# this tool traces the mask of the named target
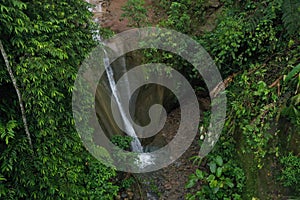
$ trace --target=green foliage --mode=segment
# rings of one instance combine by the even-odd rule
[[[174,29],[193,36],[207,49],[221,70],[222,75],[227,79],[229,85],[227,89],[228,105],[228,113],[223,133],[219,141],[223,159],[239,162],[233,155],[238,147],[242,154],[247,153],[253,155],[255,165],[251,168],[263,168],[263,160],[269,153],[278,156],[278,135],[277,122],[280,116],[288,117],[295,125],[299,119],[299,113],[298,70],[291,68],[300,62],[299,39],[298,34],[291,34],[299,21],[291,18],[298,19],[298,12],[290,12],[296,10],[298,6],[294,6],[292,10],[287,10],[288,4],[280,0],[252,1],[222,1],[223,7],[217,22],[217,26],[213,31],[200,35],[197,30],[201,25],[201,20],[193,21],[197,17],[205,16],[206,2],[190,1],[159,1],[167,16],[158,25]],[[201,79],[199,75],[193,73],[192,67],[171,53],[152,50],[146,52],[146,56],[150,61],[166,63],[175,68],[192,80]],[[288,74],[288,81],[283,82],[281,78],[284,74]],[[197,14],[191,11],[195,8],[198,10]],[[291,27],[286,26],[290,23]],[[244,142],[239,144],[240,140]],[[293,77],[290,81],[289,77]]]
[[[189,180],[186,185],[186,188],[191,188],[200,183],[201,187],[195,194],[191,194],[191,193],[187,195],[187,199],[193,200],[194,199],[241,199],[241,194],[243,190],[244,182],[245,177],[241,168],[237,167],[236,165],[231,162],[224,162],[221,156],[214,157],[209,157],[207,167],[210,170],[203,170],[197,169],[194,174],[189,177]]]
[[[127,163],[132,163],[138,160],[137,155],[135,154],[128,155],[127,153],[122,150],[129,151],[130,151],[131,147],[131,142],[133,139],[132,137],[128,136],[115,135],[111,138],[111,142],[115,145],[117,145],[113,148],[116,150],[116,154],[115,152],[114,155],[111,155],[114,159],[116,163],[114,164],[119,165],[123,165]]]
[[[228,127],[228,131],[233,134],[237,130],[241,132],[245,140],[247,145],[242,150],[246,152],[253,152],[257,161],[258,165],[257,166],[261,169],[261,159],[265,157],[268,148],[268,143],[273,136],[269,131],[272,125],[270,121],[266,119],[272,119],[277,111],[276,104],[278,97],[272,93],[272,89],[269,88],[265,82],[261,81],[256,82],[254,81],[259,79],[260,73],[257,73],[258,77],[253,76],[250,79],[246,72],[240,76],[240,81],[237,83],[242,89],[230,94],[234,100],[230,103],[231,109],[230,116],[227,123],[232,123]],[[252,109],[248,109],[250,105]]]
[[[251,185],[252,174],[256,174],[259,170],[264,168],[264,161],[268,155],[274,157],[279,157],[278,144],[282,141],[277,137],[280,130],[277,124],[280,117],[289,118],[295,126],[300,117],[298,112],[299,108],[296,100],[298,93],[297,85],[298,83],[297,69],[293,70],[293,66],[297,66],[300,60],[299,51],[295,41],[299,41],[299,37],[288,35],[281,20],[283,11],[281,1],[274,0],[263,3],[256,1],[244,1],[239,4],[225,8],[221,18],[215,30],[205,35],[203,39],[204,44],[215,57],[218,64],[224,76],[229,77],[229,85],[227,89],[228,105],[228,113],[222,137],[228,138],[233,136],[237,143],[235,148],[240,150],[240,159],[246,159],[242,156],[247,155],[247,159],[255,159],[253,162],[247,162],[242,166],[246,176],[246,187],[242,198],[253,196],[255,192],[259,192],[259,188]],[[281,78],[285,73],[290,75],[286,77],[293,77],[293,82],[291,79],[285,82]],[[250,191],[248,186],[253,187],[255,191]],[[250,163],[252,166],[245,166]],[[230,160],[238,159],[234,157]],[[224,145],[221,141],[220,145]]]
[[[284,77],[284,81],[287,82],[289,81],[298,74],[299,76],[300,70],[300,64],[296,66]],[[297,84],[297,89],[299,85],[299,81]]]
[[[292,93],[290,99],[286,103],[286,104],[281,113],[284,116],[288,118],[292,121],[292,123],[296,125],[296,127],[300,127],[300,95],[299,91],[300,85],[300,64],[294,67],[293,67],[291,71],[283,78],[284,80],[285,87],[289,89]]]
[[[111,139],[111,142],[120,148],[124,150],[129,150],[131,141],[133,140],[133,138],[129,136],[114,135]]]
[[[22,123],[19,105],[2,58],[0,58],[0,160],[0,199],[112,199],[119,189],[110,180],[116,176],[115,170],[102,165],[85,150],[74,127],[71,102],[73,86],[77,71],[81,63],[91,49],[96,45],[92,33],[96,28],[91,19],[91,13],[87,10],[88,4],[81,0],[70,1],[66,0],[56,1],[52,0],[36,1],[12,0],[2,0],[0,4],[0,37],[7,53],[9,61],[15,75],[24,101],[29,130],[32,135],[33,151],[29,147]]]
[[[238,8],[230,6],[229,7],[225,7],[219,19],[218,24],[215,30],[205,35],[202,42],[205,47],[212,55],[222,71],[223,74],[227,76],[235,72],[250,68],[249,63],[257,62],[273,54],[280,49],[282,44],[278,35],[281,30],[277,23],[280,16],[278,13],[280,9],[280,3],[271,0],[264,4],[260,2],[246,1],[245,4]]]
[[[113,36],[114,36],[114,32],[111,30],[106,28],[100,27],[99,32],[99,33],[103,39],[107,39]]]
[[[162,18],[163,20],[159,21],[158,24],[159,26],[175,30],[179,32],[194,36],[198,36],[200,33],[199,28],[199,24],[203,24],[205,21],[205,11],[208,6],[207,4],[207,0],[181,0],[171,1],[157,0],[157,5],[158,9],[165,9],[164,14],[167,16]],[[191,64],[187,62],[179,56],[174,54],[170,52],[166,52],[155,49],[148,49],[144,51],[144,55],[146,59],[146,63],[164,63],[171,67],[166,70],[167,75],[174,68],[182,74],[191,82],[195,89],[199,90],[205,88],[198,83],[204,84],[198,72]],[[181,40],[176,48],[182,47],[182,51],[189,48],[189,44]],[[162,37],[168,37],[172,38],[172,34],[167,34]],[[162,42],[159,39],[158,42]]]
[[[281,166],[282,164],[282,169],[280,177],[280,179],[285,187],[288,187],[295,191],[298,194],[300,194],[300,160],[299,156],[296,156],[291,153],[290,152],[287,156],[283,156],[280,160]]]
[[[189,9],[188,5],[185,4],[180,2],[172,2],[170,6],[170,10],[168,13],[168,20],[165,22],[167,26],[173,27],[176,29],[174,30],[179,30],[183,32],[183,33],[187,33],[190,28],[191,23],[191,19],[187,12]]]
[[[299,34],[300,24],[300,2],[297,0],[285,0],[282,7],[283,11],[283,14],[282,19],[284,23],[284,25],[289,35],[293,36],[291,35]]]
[[[160,22],[160,25],[169,28],[173,29],[182,33],[189,34],[198,35],[199,33],[199,25],[203,25],[205,21],[205,17],[207,6],[208,8],[207,0],[177,0],[175,1],[159,1],[158,3],[163,7],[166,9],[167,19]]]
[[[8,145],[9,141],[9,140],[14,138],[15,134],[13,129],[17,127],[17,121],[15,120],[11,120],[4,126],[0,121],[0,134],[1,134],[0,136],[1,140],[5,141],[5,144]]]
[[[287,66],[299,62],[299,49],[294,43],[297,38],[293,39],[285,37],[285,32],[281,18],[283,10],[281,1],[277,0],[270,0],[263,3],[255,1],[244,1],[237,4],[229,4],[225,7],[218,24],[215,30],[205,35],[202,40],[203,43],[215,58],[216,63],[218,64],[224,76],[229,76],[229,81],[233,83],[228,87],[227,93],[229,99],[228,116],[225,127],[224,134],[231,135],[239,135],[238,138],[246,141],[246,146],[242,145],[242,152],[252,152],[257,162],[257,167],[262,168],[262,161],[268,152],[274,152],[275,144],[271,145],[269,141],[276,140],[278,130],[272,130],[276,123],[281,112],[280,106],[285,100],[291,90],[295,85],[288,87],[286,83],[283,88],[279,88],[281,81],[280,76],[287,72]],[[295,115],[290,118],[298,119]],[[292,44],[287,47],[287,43]]]
[[[223,63],[220,67],[222,69],[222,73],[225,73],[229,71],[233,71],[233,67],[236,65],[243,66],[243,60],[247,58],[240,54],[239,50],[241,47],[243,42],[246,40],[243,31],[243,25],[242,21],[235,16],[226,16],[226,20],[221,21],[218,25],[217,29],[212,33],[207,34],[205,37],[205,41],[207,41],[207,45],[204,43],[204,47],[209,46],[211,54],[215,56],[215,62],[218,64]]]
[[[126,18],[129,20],[129,24],[130,26],[139,27],[146,26],[148,22],[147,16],[148,18],[147,10],[145,7],[145,1],[143,0],[128,0],[124,6],[122,8],[123,14],[121,15],[122,19]]]
[[[135,182],[135,181],[134,177],[130,177],[126,179],[123,179],[120,184],[120,188],[127,189],[131,187],[132,187],[132,186]]]

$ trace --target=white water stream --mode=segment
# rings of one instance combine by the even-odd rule
[[[137,163],[140,168],[143,168],[152,164],[154,164],[154,158],[148,153],[143,153],[143,148],[140,141],[137,136],[135,131],[132,125],[129,120],[128,116],[126,114],[122,105],[122,102],[120,101],[119,92],[117,91],[116,84],[114,77],[114,73],[109,60],[108,54],[104,48],[103,49],[105,57],[103,59],[104,64],[109,83],[112,93],[112,95],[115,100],[122,119],[124,124],[124,128],[127,135],[131,136],[133,139],[131,143],[131,147],[133,152],[141,153],[143,154],[139,154],[139,160],[136,160],[136,165]],[[94,40],[100,42],[98,43],[103,44],[103,42],[98,29],[94,34]],[[125,77],[126,83],[126,92],[128,96],[128,100],[130,96],[130,92],[129,81],[127,77]],[[101,3],[97,5],[95,10],[89,8],[90,12],[102,12],[102,5]],[[122,66],[125,74],[126,72],[126,61],[122,61],[122,65],[121,68]],[[100,21],[96,18],[94,21],[97,23]],[[90,0],[86,1],[90,3]]]
[[[103,59],[107,75],[111,90],[112,90],[112,94],[116,102],[121,115],[122,119],[124,123],[124,127],[127,134],[133,138],[133,141],[131,142],[132,150],[135,152],[143,152],[143,148],[137,136],[133,127],[128,119],[128,115],[127,117],[126,114],[120,100],[118,90],[117,92],[116,84],[114,78],[114,74],[110,64],[109,57],[108,59],[107,53],[104,48],[105,58]],[[128,88],[128,84],[127,82],[126,88]]]

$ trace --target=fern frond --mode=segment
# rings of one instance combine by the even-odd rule
[[[283,14],[282,19],[283,22],[288,34],[291,36],[295,34],[299,33],[300,27],[300,1],[298,0],[285,0],[282,7]]]

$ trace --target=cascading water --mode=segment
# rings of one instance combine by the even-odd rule
[[[134,139],[131,143],[132,150],[135,152],[143,152],[143,148],[136,134],[134,129],[125,113],[120,100],[116,86],[116,83],[115,83],[113,70],[110,64],[110,61],[107,53],[105,49],[104,50],[103,48],[105,57],[103,59],[104,64],[106,73],[108,78],[108,80],[112,93],[113,96],[116,102],[121,115],[126,133]],[[101,44],[103,44],[99,31],[96,31],[94,38],[97,41]],[[129,90],[129,86],[127,86],[126,89]],[[129,82],[125,83],[128,84],[128,83]]]
[[[107,53],[104,48],[105,58],[103,59],[106,71],[106,72],[112,93],[113,96],[116,101],[116,102],[122,118],[123,120],[124,126],[127,134],[133,138],[133,141],[131,142],[132,150],[135,152],[143,152],[143,148],[136,134],[134,129],[125,113],[119,98],[117,89],[116,88],[116,84],[114,78],[114,74],[110,64],[109,57],[108,59]]]
[[[143,168],[148,166],[154,164],[154,158],[148,153],[143,153],[143,148],[140,141],[137,136],[135,131],[126,114],[120,100],[119,93],[117,90],[115,81],[114,77],[114,73],[112,67],[111,67],[109,58],[107,53],[105,49],[104,50],[103,48],[105,57],[103,59],[104,64],[110,87],[114,98],[118,107],[124,126],[127,135],[131,136],[134,139],[131,143],[132,151],[143,154],[139,154],[138,159],[136,162],[140,168]],[[103,45],[103,43],[99,30],[98,30],[94,32],[94,40],[98,42]],[[125,77],[126,85],[126,94],[129,99],[130,92],[129,81],[127,77]],[[97,13],[102,12],[102,5],[101,3],[97,5],[95,10],[91,9],[88,9],[92,12]],[[125,60],[122,60],[122,65],[121,68],[122,66],[125,74],[126,72],[126,64]],[[97,24],[100,21],[96,18],[94,20]],[[88,0],[86,1],[90,3],[90,1]]]
[[[136,164],[141,168],[144,168],[150,165],[154,164],[154,158],[148,153],[143,153],[143,148],[140,141],[137,136],[135,131],[126,114],[120,100],[119,96],[119,92],[117,91],[116,84],[114,79],[114,75],[112,67],[111,67],[109,58],[107,53],[105,49],[104,50],[103,48],[105,57],[103,59],[104,64],[109,83],[114,99],[115,99],[123,121],[125,130],[127,135],[131,136],[134,139],[131,143],[132,150],[135,152],[140,153],[138,157],[138,160],[136,160]],[[125,78],[126,82],[126,88],[128,97],[130,94],[129,82],[128,78]],[[126,69],[125,62],[122,64],[124,64],[123,68]],[[100,35],[98,38],[102,39],[101,38]],[[100,41],[102,44],[101,40]]]

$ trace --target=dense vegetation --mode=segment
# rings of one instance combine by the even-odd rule
[[[96,45],[92,38],[92,32],[96,27],[91,20],[92,15],[87,9],[89,5],[81,0],[70,1],[66,0],[55,1],[51,0],[37,1],[15,0],[2,0],[0,4],[0,38],[3,45],[0,63],[0,182],[0,199],[87,199],[96,198],[111,199],[119,188],[112,183],[112,179],[116,174],[115,170],[102,165],[85,150],[74,128],[71,106],[71,96],[74,82],[78,68],[88,52]],[[16,80],[16,86],[20,92],[25,113],[20,112],[19,100],[16,91],[8,72],[7,67],[11,68]],[[3,54],[6,53],[8,63],[4,63]],[[27,125],[23,123],[22,117],[26,117]]]
[[[157,19],[155,25],[176,30],[192,37],[205,47],[214,59],[225,81],[228,103],[226,123],[221,137],[213,151],[205,158],[193,158],[195,164],[198,168],[186,184],[190,192],[186,195],[186,199],[281,199],[285,196],[300,197],[300,92],[300,2],[296,0],[266,0],[262,1],[238,0],[222,1],[218,8],[211,8],[207,0],[154,0]],[[24,0],[1,0],[0,5],[0,133],[0,199],[113,199],[119,189],[130,186],[133,180],[120,181],[115,170],[104,166],[95,159],[85,150],[75,129],[71,109],[71,95],[78,68],[85,57],[95,45],[92,33],[97,28],[91,20],[91,13],[86,9],[90,6],[82,0],[59,0],[28,1]],[[179,70],[189,79],[196,91],[206,90],[200,75],[186,62],[168,52],[159,52],[153,49],[143,52],[145,62],[164,62]],[[130,25],[140,27],[150,24],[144,2],[140,0],[129,0],[123,9],[124,13],[123,17],[129,19]],[[211,9],[218,15],[215,28],[211,31],[203,31],[210,14]],[[115,138],[113,142],[124,148],[128,148],[129,139]],[[204,120],[199,129],[200,134],[205,134],[209,119],[208,111]],[[201,184],[201,189],[195,186]]]
[[[200,0],[193,0],[187,1],[181,0],[173,1],[157,0],[155,5],[161,18],[157,26],[170,28],[188,34],[204,46],[214,59],[222,74],[227,87],[228,111],[226,122],[222,135],[213,152],[205,159],[194,158],[199,167],[191,177],[186,187],[191,189],[191,193],[187,195],[187,199],[249,199],[254,198],[265,199],[284,198],[279,195],[294,196],[299,196],[299,169],[300,153],[299,149],[300,117],[300,96],[299,92],[300,80],[300,39],[299,35],[300,25],[300,2],[295,0],[285,1],[277,0],[255,1],[221,1],[220,8],[215,8],[218,15],[214,31],[202,31],[201,27],[206,25],[206,21],[209,17],[210,1]],[[152,51],[145,51],[146,61],[167,63],[179,70],[189,78],[196,90],[206,88],[198,80],[202,78],[190,65],[168,52]],[[134,17],[127,8],[125,15],[134,20],[138,15],[138,22],[134,25],[139,27],[145,16],[145,10],[139,9],[135,10]],[[200,125],[201,134],[205,134],[205,128],[209,124],[205,123]],[[203,185],[200,191],[192,188],[199,184]],[[136,7],[142,6],[137,1],[131,0],[130,4],[136,3]],[[284,190],[282,186],[289,187],[289,191]]]
[[[238,164],[244,172],[246,177],[243,189],[241,189],[241,178],[240,171],[237,175],[237,167],[229,169],[221,166],[221,170],[226,169],[225,173],[215,174],[219,178],[204,179],[204,183],[208,184],[210,193],[196,192],[190,196],[192,200],[194,197],[214,199],[225,199],[276,198],[272,193],[280,188],[280,183],[275,183],[276,188],[268,188],[268,181],[272,180],[276,181],[277,176],[281,177],[281,183],[286,186],[291,186],[293,190],[299,190],[299,180],[295,180],[292,176],[297,176],[299,166],[294,165],[297,159],[299,163],[299,147],[298,143],[291,144],[293,139],[299,141],[299,122],[300,118],[299,109],[299,65],[300,60],[299,37],[299,24],[296,19],[300,19],[299,1],[286,1],[284,5],[282,1],[267,1],[261,2],[245,1],[240,3],[232,2],[225,5],[215,30],[200,37],[200,40],[214,58],[224,76],[225,80],[228,81],[227,96],[229,100],[227,120],[221,140],[214,152],[208,159],[219,155],[225,160]],[[293,155],[293,168],[286,162],[281,161]],[[229,185],[225,182],[229,179],[235,184]],[[267,178],[258,178],[263,172]],[[272,170],[270,165],[276,165],[276,170]],[[227,175],[226,170],[233,171]],[[290,194],[298,196],[299,192]],[[282,127],[280,123],[287,123]],[[209,163],[210,169],[213,164]],[[290,180],[294,184],[289,184]],[[280,161],[282,165],[278,166]]]

